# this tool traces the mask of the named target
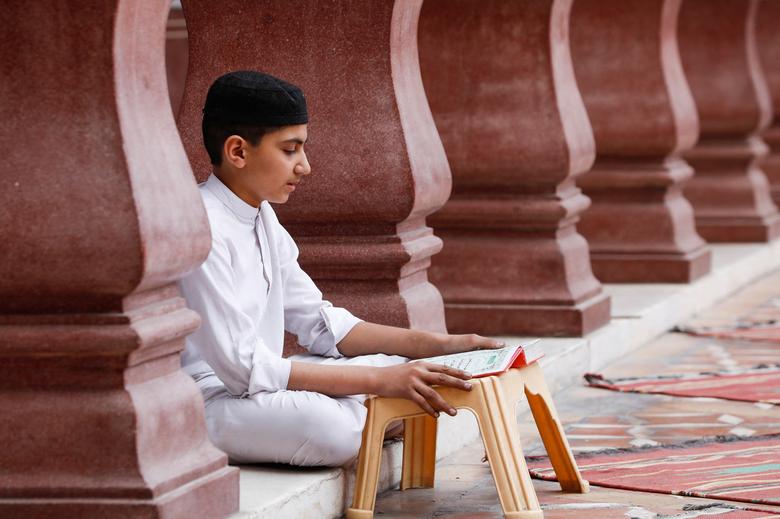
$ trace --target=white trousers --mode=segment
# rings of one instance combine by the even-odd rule
[[[273,462],[304,466],[341,466],[357,456],[361,443],[366,414],[364,403],[366,394],[335,398],[317,392],[284,390],[275,392],[262,392],[243,398],[231,396],[216,375],[208,375],[196,381],[204,397],[207,429],[212,443],[225,452],[233,463]],[[289,357],[293,361],[335,365],[359,365],[383,367],[407,362],[404,357],[379,354],[337,359],[307,354]]]

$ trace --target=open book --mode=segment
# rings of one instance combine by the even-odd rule
[[[542,339],[535,339],[523,345],[508,346],[500,349],[477,350],[466,352],[420,359],[419,360],[430,363],[443,365],[468,372],[475,378],[488,376],[502,373],[511,367],[521,367],[533,363],[544,355],[540,352],[533,355],[528,355],[528,348]]]

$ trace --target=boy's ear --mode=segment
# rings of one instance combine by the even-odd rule
[[[248,145],[247,141],[238,135],[231,135],[224,142],[222,151],[224,160],[228,162],[237,168],[243,168],[246,164],[246,149]]]

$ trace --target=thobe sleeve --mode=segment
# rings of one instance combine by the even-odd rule
[[[343,356],[336,346],[360,320],[344,308],[335,307],[329,302],[323,299],[322,294],[313,281],[302,269],[298,263],[298,249],[291,236],[281,226],[279,250],[280,248],[281,270],[284,286],[285,329],[297,336],[299,344],[312,353],[337,358]]]
[[[199,268],[184,279],[180,286],[189,306],[201,315],[202,323],[191,339],[198,345],[198,353],[211,367],[232,395],[241,396],[259,392],[286,389],[292,363],[271,352],[261,338],[252,319],[238,307],[234,276],[230,261],[230,254],[226,244],[215,238],[208,258]]]

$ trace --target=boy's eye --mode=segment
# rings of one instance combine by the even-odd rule
[[[286,154],[291,155],[295,153],[296,151],[296,149],[294,148],[292,149],[285,149],[283,150]]]

